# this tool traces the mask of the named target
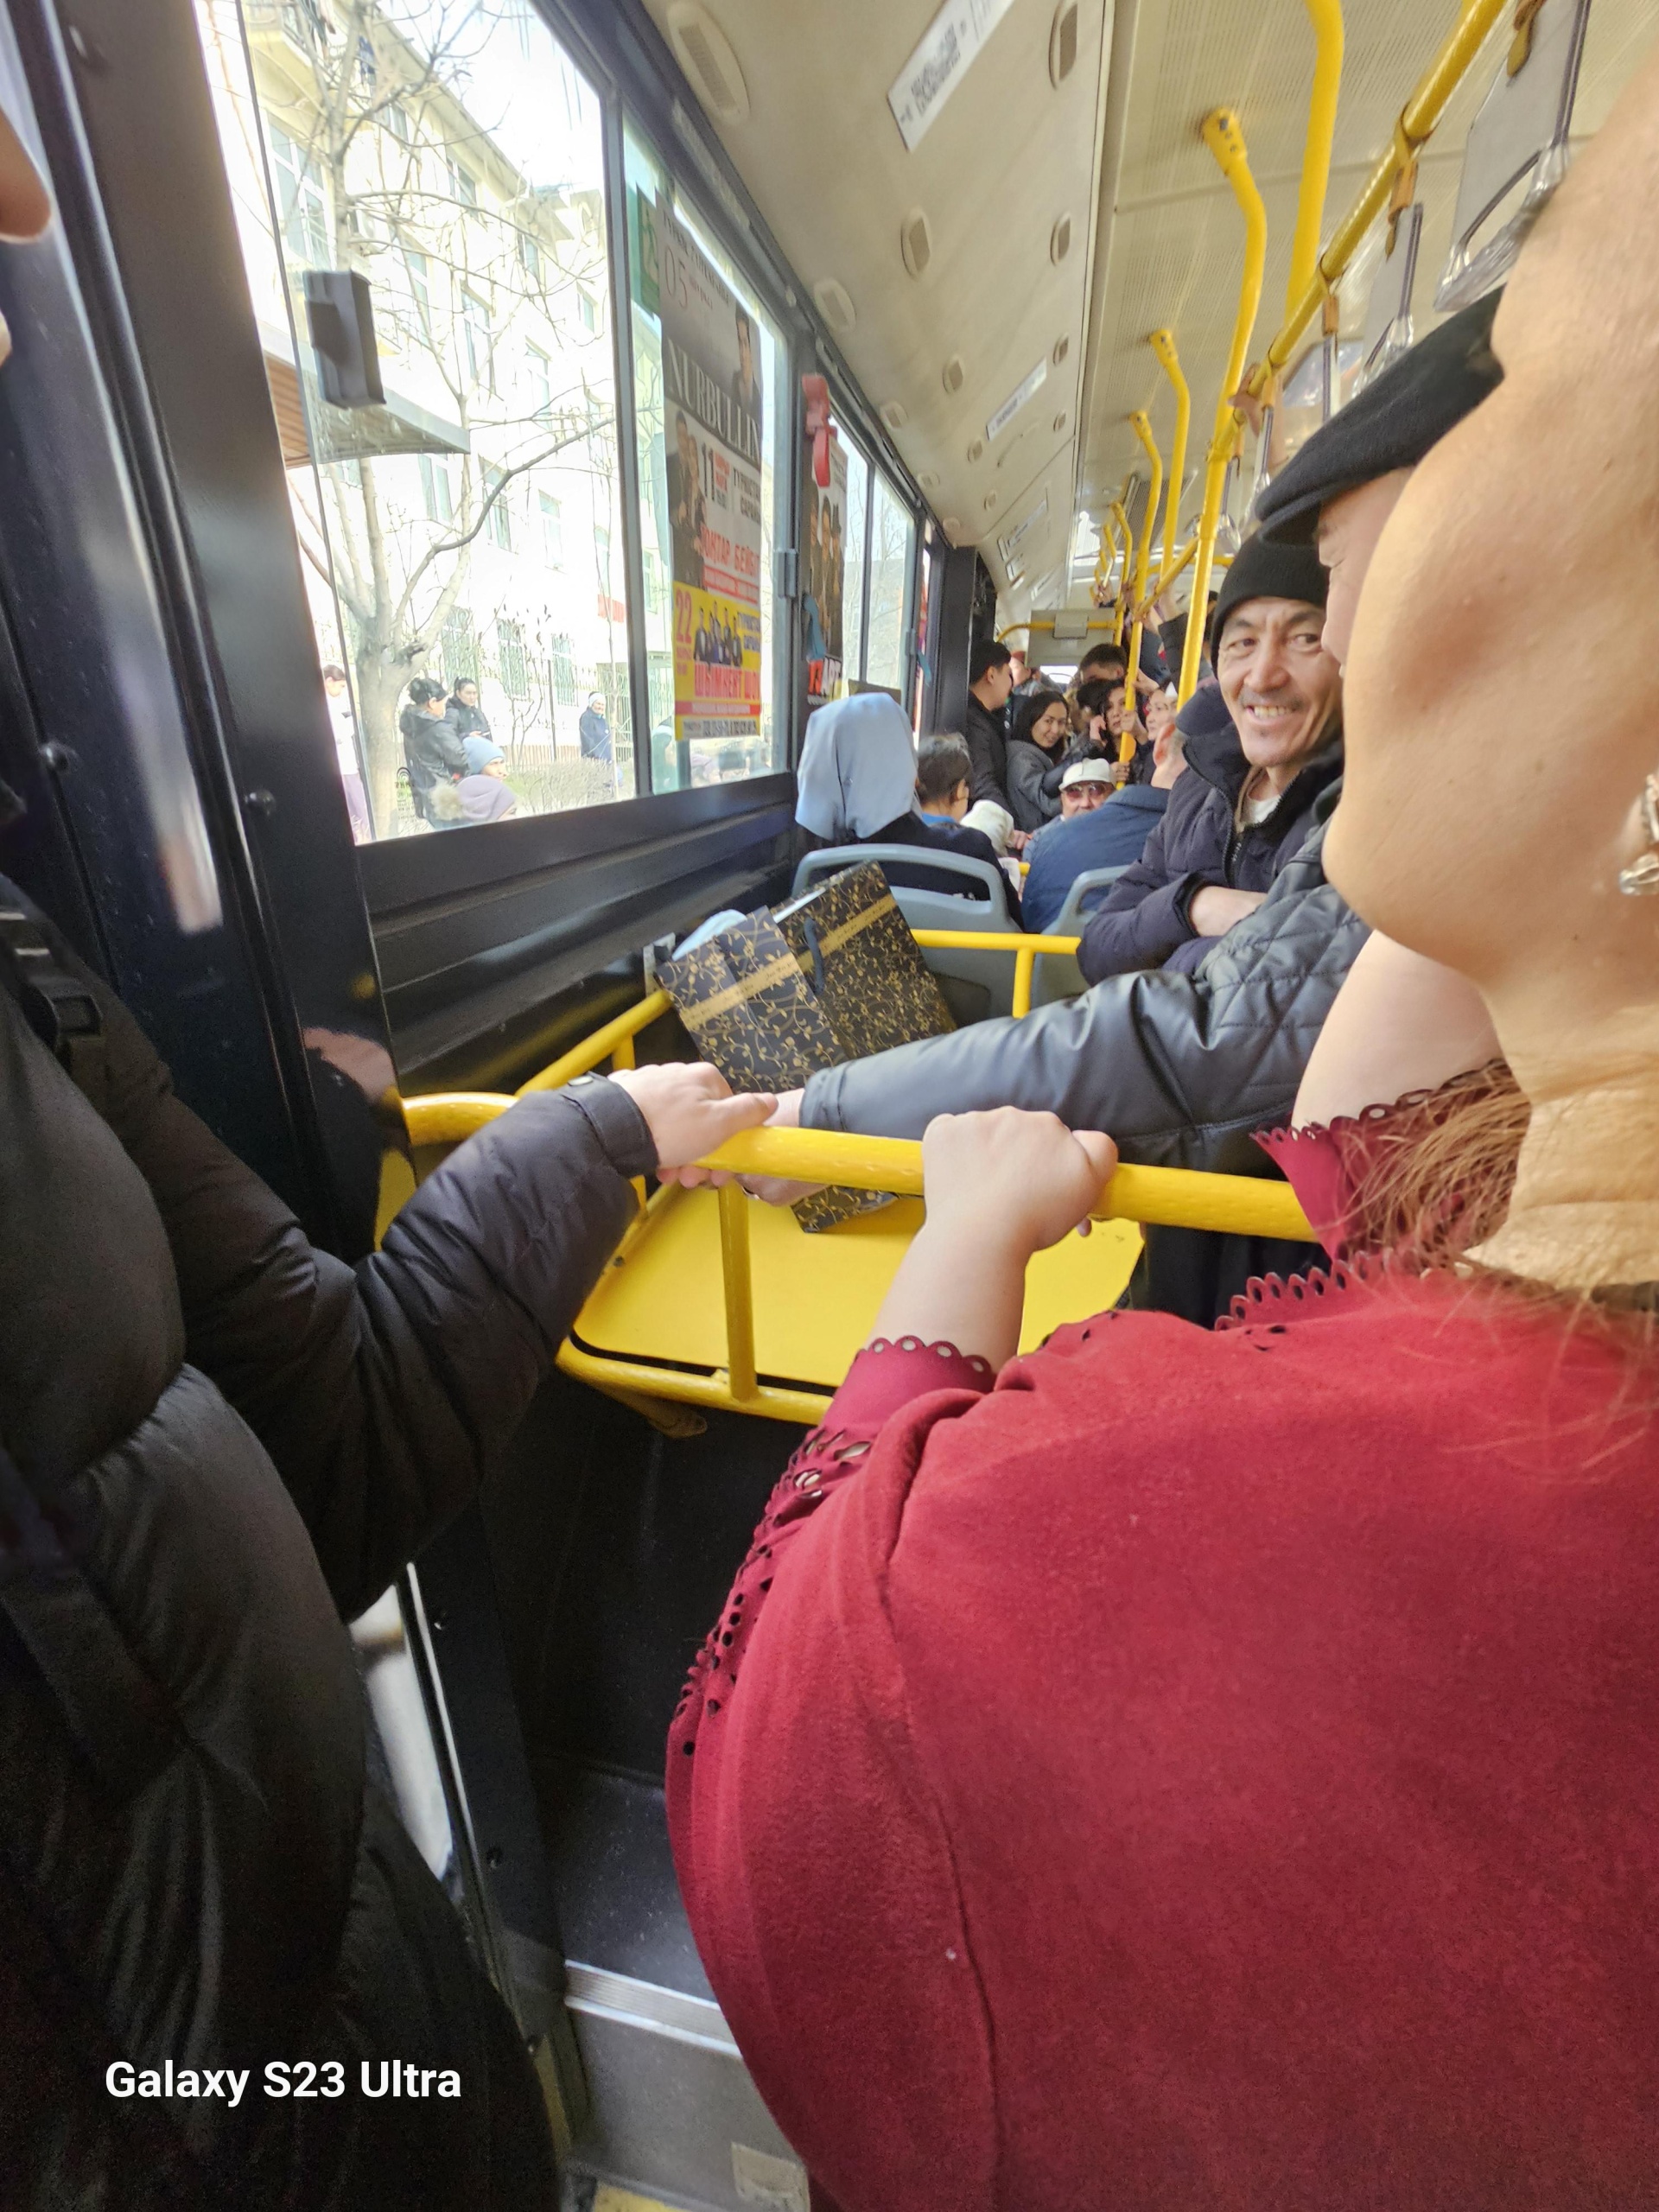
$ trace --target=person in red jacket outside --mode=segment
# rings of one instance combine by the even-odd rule
[[[1659,2202],[1659,770],[1646,613],[1659,588],[1659,424],[1644,399],[1659,342],[1659,233],[1627,219],[1659,182],[1659,66],[1628,90],[1524,247],[1493,332],[1504,381],[1391,493],[1346,659],[1349,778],[1325,849],[1332,880],[1385,938],[1351,981],[1384,1015],[1333,1022],[1332,1052],[1304,1089],[1343,1118],[1275,1141],[1332,1247],[1366,1247],[1300,1282],[1262,1284],[1214,1333],[1151,1313],[1103,1314],[1015,1358],[1026,1261],[1080,1221],[1113,1163],[1109,1139],[1012,1109],[938,1121],[924,1142],[930,1211],[848,1381],[787,1472],[689,1685],[670,1740],[670,1822],[694,1933],[756,2083],[814,2176],[815,2201],[856,2212],[1058,2212],[1058,2208],[1586,2208]],[[1563,777],[1548,696],[1563,585],[1579,600],[1596,697]],[[1333,499],[1329,554],[1356,575],[1372,537]],[[1478,1068],[1496,1040],[1514,1077]]]

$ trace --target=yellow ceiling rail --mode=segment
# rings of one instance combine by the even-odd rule
[[[1300,180],[1296,224],[1292,243],[1286,302],[1287,319],[1294,313],[1298,301],[1317,277],[1319,245],[1336,124],[1344,55],[1344,35],[1341,0],[1304,0],[1317,45]]]
[[[1126,716],[1134,709],[1143,626],[1138,611],[1146,594],[1152,541],[1163,479],[1163,462],[1145,410],[1135,410],[1130,416],[1131,426],[1149,461],[1150,480],[1136,557],[1130,604],[1136,610],[1130,632],[1123,696]],[[1135,758],[1135,739],[1128,728],[1120,735],[1120,762],[1125,766]]]
[[[1437,128],[1454,92],[1476,60],[1490,32],[1510,10],[1510,0],[1466,0],[1459,17],[1398,117],[1391,143],[1315,264],[1250,381],[1253,392],[1264,390],[1269,378],[1287,365],[1299,340],[1345,271],[1370,229],[1389,203],[1398,174]]]
[[[1236,321],[1206,464],[1205,493],[1198,533],[1191,616],[1187,625],[1179,692],[1179,702],[1184,704],[1196,688],[1224,480],[1240,423],[1232,403],[1241,384],[1259,303],[1265,263],[1267,224],[1264,207],[1250,172],[1245,140],[1236,113],[1221,108],[1205,118],[1202,137],[1231,188],[1245,224],[1245,251]]]
[[[1173,332],[1165,327],[1152,333],[1147,341],[1175,396],[1176,416],[1166,500],[1160,573],[1155,590],[1160,590],[1183,564],[1176,563],[1174,548],[1179,523],[1179,504],[1182,494],[1191,415],[1191,392],[1180,364]]]

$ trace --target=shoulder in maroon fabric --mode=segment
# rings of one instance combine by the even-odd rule
[[[846,2212],[961,2212],[1097,2202],[1103,2171],[1121,2207],[1224,2202],[1236,2212],[1320,2212],[1330,2205],[1643,2202],[1659,2176],[1659,1917],[1649,1907],[1659,1883],[1659,1518],[1652,1370],[1490,1286],[1365,1268],[1316,1291],[1268,1286],[1244,1324],[1221,1336],[1132,1313],[1014,1363],[988,1396],[930,1396],[887,1424],[858,1478],[805,1533],[751,1643],[713,1796],[699,1805],[697,1939],[763,2095]]]

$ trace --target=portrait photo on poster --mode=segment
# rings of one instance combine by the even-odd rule
[[[804,448],[803,474],[803,590],[809,697],[819,702],[837,696],[844,663],[843,593],[845,569],[844,533],[848,500],[849,463],[845,448],[833,432],[829,441],[830,484],[820,487],[816,480],[810,443]]]

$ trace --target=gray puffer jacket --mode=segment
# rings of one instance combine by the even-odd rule
[[[988,1021],[815,1074],[806,1086],[801,1120],[807,1126],[918,1139],[935,1115],[1010,1105],[1055,1113],[1071,1127],[1107,1130],[1126,1162],[1239,1174],[1273,1174],[1252,1133],[1286,1123],[1313,1046],[1368,930],[1324,877],[1322,823],[1279,874],[1262,906],[1219,939],[1193,974],[1162,969],[1109,977],[1076,999],[1039,1009],[1023,1019]],[[1151,1230],[1135,1300],[1208,1325],[1254,1274],[1306,1267],[1311,1249],[1194,1231]]]

